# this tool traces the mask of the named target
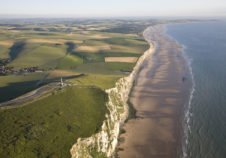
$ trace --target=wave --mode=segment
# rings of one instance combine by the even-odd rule
[[[186,46],[182,44],[177,40],[169,34],[168,34],[167,30],[168,31],[167,25],[165,25],[164,33],[171,39],[175,41],[180,47],[181,45],[182,50],[182,54],[185,60],[188,67],[189,75],[191,77],[191,81],[192,85],[191,88],[188,102],[184,105],[184,118],[182,126],[183,128],[183,132],[182,147],[182,153],[181,157],[184,158],[188,158],[188,150],[189,140],[189,136],[191,132],[191,120],[193,113],[192,115],[191,106],[192,102],[195,91],[195,83],[194,76],[192,68],[192,59],[188,57],[186,51],[187,47]]]
[[[186,46],[184,45],[182,45],[182,53],[187,63],[189,71],[191,77],[192,85],[190,93],[189,101],[188,102],[184,107],[185,108],[184,111],[185,111],[184,116],[184,123],[183,127],[184,131],[184,138],[182,144],[182,154],[183,152],[182,158],[188,158],[188,152],[189,136],[191,132],[191,120],[193,113],[192,115],[191,106],[195,90],[195,83],[194,76],[191,64],[192,64],[192,59],[187,56],[186,51]]]

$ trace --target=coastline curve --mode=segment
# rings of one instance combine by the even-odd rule
[[[70,151],[72,158],[92,158],[94,154],[99,154],[105,157],[114,157],[115,152],[118,142],[118,138],[120,133],[120,129],[128,117],[129,113],[129,107],[127,102],[129,97],[129,95],[136,77],[141,68],[143,63],[146,58],[151,58],[151,57],[155,51],[155,42],[149,39],[151,31],[153,30],[155,26],[151,26],[144,30],[143,35],[144,39],[150,44],[150,48],[146,51],[143,54],[138,60],[132,72],[129,76],[119,79],[116,83],[115,87],[110,89],[106,90],[109,100],[106,105],[109,111],[109,114],[106,114],[106,119],[102,125],[100,132],[97,133],[87,138],[79,138],[76,143],[72,147]]]

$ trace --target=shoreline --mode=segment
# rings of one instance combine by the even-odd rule
[[[136,80],[137,75],[142,67],[143,63],[148,57],[152,56],[153,52],[155,52],[155,46],[152,42],[148,41],[150,46],[148,50],[146,50],[143,54],[138,60],[135,66],[129,76],[119,79],[116,83],[115,87],[107,90],[109,101],[106,105],[109,111],[109,114],[106,114],[106,119],[103,124],[101,129],[98,133],[94,134],[90,137],[86,138],[79,138],[75,144],[72,147],[70,151],[73,158],[90,157],[94,154],[105,157],[114,157],[118,143],[118,139],[120,134],[121,127],[127,119],[129,115],[129,111],[128,98],[135,80]],[[143,35],[146,41],[145,35],[150,27],[144,30]]]
[[[182,47],[182,54],[187,64],[188,73],[187,75],[191,83],[190,89],[190,93],[187,101],[184,106],[183,113],[184,113],[182,126],[183,134],[182,145],[181,147],[182,153],[181,157],[183,158],[187,158],[188,156],[187,150],[188,140],[188,136],[191,131],[190,127],[191,119],[190,121],[191,115],[191,103],[194,95],[196,84],[195,84],[193,72],[191,64],[192,62],[190,58],[187,55],[185,51],[186,47],[185,45],[181,45],[179,41],[173,37],[171,35],[167,34],[167,25],[171,25],[172,24],[168,24],[164,27],[166,28],[164,33],[165,33],[166,36],[177,43],[179,45]]]
[[[126,133],[121,134],[120,138],[124,142],[119,142],[117,156],[125,158],[146,157],[154,157],[175,158],[183,155],[183,146],[184,130],[185,110],[189,101],[191,81],[189,66],[185,57],[182,52],[183,51],[180,45],[168,37],[163,27],[160,32],[156,33],[147,39],[148,42],[154,42],[157,48],[152,59],[144,63],[144,67],[138,75],[137,83],[134,84],[129,100],[131,102],[137,113],[135,118],[130,119],[125,124],[123,129]],[[176,97],[169,97],[172,95],[179,95]],[[152,105],[148,105],[148,102],[153,102]],[[160,124],[164,124],[165,128],[160,126]],[[174,84],[174,77],[177,81]],[[170,57],[169,53],[173,53]],[[159,28],[160,26],[153,26]],[[172,72],[174,76],[170,75]],[[155,76],[162,76],[159,78]],[[145,67],[149,66],[146,70]],[[168,82],[164,82],[165,79]],[[162,136],[165,139],[161,139]],[[146,99],[146,101],[141,101]],[[139,131],[141,129],[144,131]]]

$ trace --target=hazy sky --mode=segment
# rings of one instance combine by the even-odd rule
[[[73,17],[77,17],[116,16],[226,16],[226,0],[0,0],[0,15],[31,15],[42,16],[46,15],[51,16],[59,16],[63,17],[68,16]]]

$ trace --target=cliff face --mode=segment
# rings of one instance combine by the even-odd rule
[[[111,89],[105,90],[108,94],[109,100],[106,105],[109,111],[109,114],[106,114],[106,119],[103,124],[99,133],[95,134],[88,138],[81,139],[81,138],[78,139],[76,144],[73,145],[70,151],[73,158],[91,158],[98,154],[102,155],[102,157],[113,157],[118,142],[118,138],[120,131],[120,126],[124,123],[128,116],[128,105],[127,103],[129,94],[137,74],[140,69],[145,58],[150,57],[154,51],[153,45],[150,45],[150,49],[145,52],[139,59],[131,74],[127,77],[122,78],[117,82],[115,87]],[[149,29],[144,31],[144,38],[149,34]],[[145,39],[149,42],[151,41]]]

